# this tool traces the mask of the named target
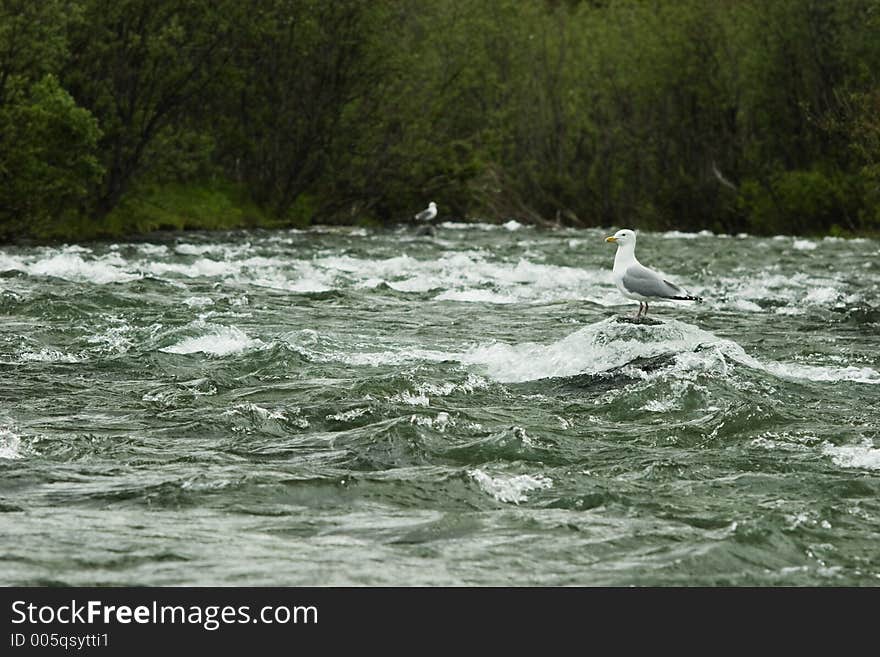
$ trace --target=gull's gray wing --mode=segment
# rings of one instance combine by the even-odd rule
[[[626,270],[622,279],[622,284],[629,292],[647,297],[672,298],[685,296],[686,292],[678,286],[665,280],[657,273],[639,264],[634,264]]]

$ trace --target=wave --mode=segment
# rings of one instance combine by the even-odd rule
[[[491,260],[482,251],[466,251],[423,260],[405,254],[381,260],[356,258],[351,256],[331,256],[319,258],[309,262],[314,276],[321,276],[327,284],[375,289],[383,284],[399,292],[420,293],[440,290],[436,299],[475,303],[487,303],[542,302],[571,299],[584,299],[605,306],[617,305],[621,298],[611,282],[610,271],[538,263],[522,258],[514,262]],[[297,263],[298,268],[305,263]]]
[[[480,469],[468,470],[468,475],[477,483],[481,490],[501,502],[519,504],[528,500],[527,493],[532,491],[551,488],[553,484],[552,479],[541,474],[533,475],[525,474],[512,476],[508,475],[499,475],[493,476]]]
[[[103,284],[129,282],[143,277],[139,274],[124,270],[125,263],[119,254],[113,253],[98,258],[86,259],[81,256],[82,251],[69,248],[44,258],[34,258],[0,255],[0,271],[16,270],[35,276],[50,276],[76,282],[84,282]]]
[[[827,442],[823,444],[823,453],[831,459],[837,466],[848,468],[856,468],[874,470],[880,470],[880,449],[875,448],[870,440],[866,438],[861,445],[851,445],[837,446]]]
[[[483,289],[467,289],[465,290],[447,290],[433,298],[437,301],[453,301],[479,303],[506,304],[516,303],[517,299],[511,296]]]
[[[246,402],[236,404],[222,413],[222,416],[243,421],[247,428],[255,428],[265,431],[275,425],[283,429],[290,429],[301,430],[308,429],[310,425],[309,420],[302,416],[301,408],[297,407],[289,408],[267,408],[254,403]],[[234,427],[241,429],[243,428],[234,422]]]
[[[586,327],[549,345],[534,343],[519,344],[493,343],[474,347],[460,356],[460,362],[481,368],[492,378],[503,383],[518,383],[543,379],[570,377],[585,374],[592,375],[623,371],[637,378],[656,376],[657,364],[662,365],[661,372],[671,367],[678,371],[711,371],[726,374],[735,364],[766,372],[779,378],[820,382],[846,381],[873,384],[880,383],[880,373],[870,368],[822,366],[773,362],[763,363],[751,356],[736,342],[722,338],[695,326],[673,319],[658,325],[633,324],[610,318]],[[650,366],[641,370],[640,363],[646,363]]]
[[[0,426],[0,459],[13,460],[23,458],[21,438],[9,428],[4,426]]]
[[[455,360],[455,354],[437,350],[426,349],[411,345],[382,345],[387,348],[371,351],[355,351],[367,345],[359,343],[353,347],[312,329],[303,329],[279,336],[281,341],[310,362],[340,362],[357,366],[387,366],[418,362],[429,362],[436,363]]]
[[[501,226],[498,224],[494,224],[483,222],[456,222],[446,221],[439,224],[440,227],[450,230],[470,230],[491,231],[498,230]]]
[[[43,248],[25,255],[0,253],[0,271],[16,271],[35,276],[51,276],[71,281],[98,284],[122,283],[146,278],[188,288],[205,282],[244,285],[309,295],[348,290],[392,290],[405,294],[429,294],[434,301],[467,304],[545,303],[578,300],[609,308],[628,304],[610,281],[611,251],[602,251],[598,231],[570,231],[512,242],[513,256],[478,246],[478,240],[450,243],[456,250],[404,253],[382,250],[361,256],[357,247],[342,255],[337,251],[317,250],[309,257],[292,258],[288,255],[290,238],[254,239],[254,243],[200,243],[111,245],[108,252],[81,247]],[[711,280],[695,272],[696,280],[689,280],[690,271],[669,271],[678,283],[705,297],[713,307],[735,312],[804,315],[827,310],[840,312],[863,306],[876,307],[879,280],[869,268],[859,274],[856,285],[853,272],[819,269],[790,273],[774,258],[761,270],[738,268]],[[777,240],[761,240],[759,244],[783,253],[789,259],[814,258],[809,252],[840,248],[835,243],[782,237]],[[660,240],[701,238],[712,234],[671,232],[652,235]],[[519,229],[514,225],[454,224],[457,229],[494,230]],[[679,312],[698,313],[702,308],[681,303]]]
[[[209,277],[222,277],[235,276],[243,266],[241,262],[220,261],[207,258],[201,258],[191,263],[175,263],[153,262],[143,266],[144,270],[156,277],[161,277],[170,274],[174,274],[190,278]]]
[[[265,347],[265,343],[258,339],[249,337],[246,333],[235,327],[219,326],[204,335],[186,338],[173,345],[159,350],[167,353],[180,354],[206,353],[217,356],[225,356],[242,352],[248,350]]]
[[[626,323],[610,318],[586,327],[552,344],[527,343],[516,345],[497,343],[477,346],[462,354],[461,361],[466,364],[481,366],[491,378],[508,384],[542,379],[567,377],[583,374],[596,374],[620,368],[638,359],[652,358],[663,355],[690,352],[700,344],[717,344],[733,350],[740,348],[734,343],[723,340],[696,327],[674,320],[655,326]]]
[[[214,305],[214,300],[209,297],[201,296],[191,296],[184,299],[183,302],[186,305],[191,308],[199,308]]]
[[[780,378],[795,380],[808,380],[818,382],[834,382],[845,381],[869,384],[880,384],[880,373],[872,368],[850,366],[842,367],[773,362],[772,361],[763,366],[765,370]]]
[[[756,274],[721,277],[710,284],[693,286],[693,291],[720,305],[747,312],[774,312],[778,314],[803,315],[815,308],[839,309],[864,301],[864,292],[847,292],[850,285],[839,275],[825,276],[802,273],[787,274],[776,271],[762,271]]]
[[[27,362],[74,363],[81,362],[78,356],[57,350],[48,348],[44,348],[38,351],[25,351],[21,353],[19,357],[22,362]]]
[[[134,248],[141,253],[148,256],[165,256],[170,252],[168,246],[162,244],[143,243],[135,245]],[[120,249],[120,245],[114,244],[109,248],[116,250]]]
[[[722,234],[717,235],[708,230],[704,230],[697,232],[683,232],[681,231],[673,230],[661,233],[660,237],[668,239],[696,239],[704,237],[715,237],[726,238],[730,236]]]

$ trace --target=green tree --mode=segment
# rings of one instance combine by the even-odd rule
[[[218,92],[214,110],[219,122],[219,158],[228,173],[249,186],[256,201],[277,215],[306,221],[317,206],[332,212],[336,203],[327,189],[334,186],[337,171],[342,167],[337,158],[349,154],[356,137],[350,130],[369,130],[369,117],[359,113],[350,124],[351,108],[371,94],[385,71],[367,49],[368,39],[382,28],[376,19],[384,7],[359,0],[324,2],[320,0],[271,0],[257,5],[236,33],[237,50]]]
[[[71,56],[64,70],[64,80],[76,99],[98,117],[102,131],[101,152],[106,172],[96,196],[93,211],[99,218],[112,210],[139,177],[163,174],[159,166],[180,157],[192,156],[186,147],[176,149],[182,143],[190,146],[194,143],[210,144],[210,140],[175,138],[172,133],[187,130],[187,119],[205,99],[202,94],[213,84],[231,55],[232,34],[237,21],[247,12],[244,3],[218,0],[80,0],[81,8],[78,19],[71,27]]]
[[[65,32],[70,11],[64,3],[51,0],[39,3],[11,0],[0,0],[0,237],[7,238],[46,231],[50,224],[75,217],[102,171],[96,157],[96,147],[100,133],[95,120],[87,110],[78,106],[52,73],[60,68],[67,54]]]

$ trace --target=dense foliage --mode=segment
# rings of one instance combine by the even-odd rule
[[[0,237],[76,237],[156,229],[403,220],[433,198],[445,217],[515,218],[539,223],[775,233],[875,232],[880,224],[880,0],[333,0],[40,0],[0,0]]]

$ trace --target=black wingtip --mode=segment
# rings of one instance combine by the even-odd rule
[[[703,298],[701,297],[687,295],[689,296],[680,296],[672,297],[672,299],[677,300],[681,300],[694,301],[698,303],[703,303]]]

